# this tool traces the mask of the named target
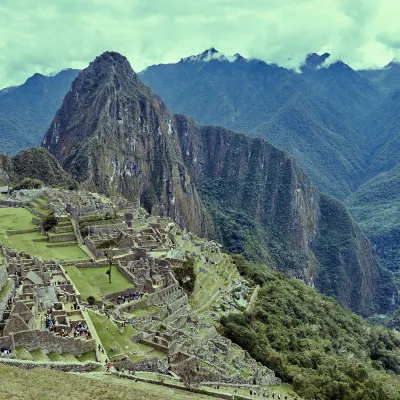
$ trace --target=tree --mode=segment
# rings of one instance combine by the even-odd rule
[[[98,249],[102,249],[104,252],[106,257],[109,264],[109,270],[106,272],[109,276],[109,283],[113,282],[112,281],[111,278],[112,266],[114,259],[112,250],[116,245],[116,243],[114,239],[108,239],[99,243],[97,246]]]
[[[42,222],[42,229],[47,232],[54,228],[57,225],[58,221],[54,214],[54,212],[52,212],[52,213],[45,217]]]
[[[15,185],[13,189],[15,190],[26,189],[36,189],[40,188],[44,185],[42,181],[38,179],[29,178],[25,178]]]
[[[195,260],[193,257],[189,257],[183,264],[182,266],[178,266],[173,268],[174,274],[176,278],[179,282],[180,286],[188,292],[191,293],[194,289],[196,280],[195,265]]]
[[[203,381],[203,377],[198,371],[197,366],[194,361],[192,363],[191,360],[187,360],[186,362],[182,363],[177,373],[180,378],[185,386],[186,387],[190,390],[191,390],[195,387],[196,387]]]

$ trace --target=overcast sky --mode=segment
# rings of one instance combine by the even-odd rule
[[[135,70],[139,71],[152,64],[158,63],[177,62],[180,58],[199,53],[213,46],[226,55],[240,54],[246,57],[255,57],[289,67],[297,66],[309,52],[329,52],[337,59],[341,59],[354,68],[383,66],[396,56],[400,48],[399,0],[0,0],[0,88],[21,83],[36,72],[47,74],[66,68],[83,68],[96,56],[107,50],[117,51],[127,56]]]

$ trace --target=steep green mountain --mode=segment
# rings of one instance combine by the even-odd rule
[[[356,218],[365,233],[371,240],[376,247],[376,250],[384,265],[399,275],[400,271],[400,216],[399,212],[400,196],[400,91],[393,91],[383,102],[379,107],[368,115],[365,124],[365,130],[367,137],[367,146],[369,153],[369,165],[366,171],[366,181],[345,201]]]
[[[67,69],[54,76],[47,77],[40,74],[36,74],[29,78],[23,85],[4,89],[0,91],[0,152],[5,152],[13,155],[18,151],[30,146],[35,146],[40,144],[44,134],[51,122],[65,95],[69,89],[73,80],[78,74],[78,70]]]
[[[359,317],[340,307],[331,299],[324,296],[295,279],[289,280],[285,277],[260,265],[251,264],[237,257],[236,262],[240,272],[247,278],[258,283],[261,287],[252,307],[244,312],[232,313],[221,318],[222,333],[248,351],[252,357],[274,370],[278,377],[292,384],[295,391],[305,399],[336,400],[392,400],[400,398],[399,386],[400,360],[400,338],[398,333],[390,331],[378,326],[372,326]]]
[[[361,186],[353,195],[348,198],[346,202],[351,212],[359,222],[362,229],[376,247],[377,252],[383,263],[386,267],[394,271],[398,280],[400,279],[400,250],[399,246],[400,240],[400,164],[394,168],[371,179]]]
[[[320,194],[290,156],[261,139],[256,139],[214,126],[200,126],[186,116],[172,114],[157,95],[141,83],[126,59],[117,53],[106,52],[100,56],[78,75],[45,136],[43,144],[84,187],[108,194],[120,193],[144,205],[150,213],[171,216],[180,225],[202,235],[218,238],[227,249],[245,254],[251,258],[270,261],[287,274],[300,276],[323,291],[337,297],[340,302],[363,315],[387,312],[397,300],[396,291],[391,279],[378,263],[369,244],[342,204]]]
[[[375,180],[370,185],[366,182],[384,172],[388,172],[400,164],[400,90],[400,64],[394,62],[379,70],[355,71],[342,62],[329,63],[330,54],[310,54],[306,59],[299,74],[256,60],[246,60],[239,56],[228,60],[214,50],[210,58],[210,52],[182,60],[176,64],[156,65],[148,68],[140,74],[141,78],[163,97],[168,105],[177,111],[186,113],[205,123],[216,123],[266,139],[276,146],[289,152],[309,176],[318,189],[343,200],[350,196],[349,204],[353,213],[373,243],[384,264],[394,270],[400,269],[400,264],[394,255],[400,251],[400,243],[393,237],[392,226],[400,223],[398,213],[391,213],[391,221],[381,225],[379,230],[368,229],[372,221],[380,221],[388,209],[395,209],[396,201],[380,199],[378,204],[363,201],[365,190],[369,190],[369,197],[374,197]],[[351,195],[360,187],[360,194]],[[357,209],[365,209],[362,214]],[[389,184],[383,176],[382,181]]]
[[[63,167],[79,182],[86,188],[107,194],[122,193],[129,198],[141,203],[153,214],[170,216],[179,224],[195,232],[204,233],[212,232],[212,224],[204,211],[195,188],[187,171],[181,160],[177,129],[173,115],[165,106],[160,99],[141,83],[126,58],[117,53],[107,52],[96,58],[85,70],[81,71],[64,100],[43,140],[43,144],[60,162]]]
[[[367,134],[367,144],[369,152],[369,165],[367,171],[367,177],[370,178],[375,176],[382,172],[386,172],[400,163],[400,91],[394,91],[385,98],[381,105],[368,115],[365,125],[365,130]]]
[[[365,114],[374,109],[383,96],[380,90],[368,79],[362,76],[346,64],[340,61],[324,66],[324,62],[329,62],[329,55],[318,56],[317,54],[311,54],[306,58],[305,65],[301,68],[302,72],[302,76],[320,96],[328,100],[340,110],[344,113],[353,117],[361,121]]]
[[[50,186],[63,186],[69,188],[76,187],[76,183],[69,174],[65,172],[54,156],[42,147],[29,148],[18,153],[13,158],[6,154],[0,154],[0,183],[9,184],[16,184],[25,178],[37,179]]]
[[[361,125],[353,115],[364,106],[369,109],[379,94],[372,84],[342,63],[321,69],[316,68],[329,56],[310,56],[306,62],[307,67],[302,74],[257,60],[247,60],[237,54],[231,61],[212,49],[200,55],[184,59],[175,64],[150,66],[140,74],[141,79],[163,97],[168,106],[174,110],[191,116],[200,123],[220,125],[266,139],[275,145],[289,152],[320,189],[342,199],[351,193],[362,182],[362,170],[367,166],[362,144],[365,140]]]

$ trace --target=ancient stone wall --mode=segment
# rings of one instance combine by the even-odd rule
[[[186,315],[188,311],[187,312],[187,307],[182,307],[175,312],[164,319],[165,324],[166,323],[170,323],[174,321],[180,317],[182,317]]]
[[[104,257],[104,252],[101,250],[97,249],[95,244],[91,238],[87,237],[85,237],[84,242],[85,246],[93,253],[96,258],[100,258]]]
[[[34,228],[32,229],[21,230],[11,231],[6,231],[6,234],[9,235],[21,234],[28,233],[32,233],[40,231],[40,228]]]
[[[14,333],[14,339],[15,347],[22,347],[29,351],[36,350],[43,350],[46,352],[69,353],[75,356],[83,354],[96,349],[96,344],[95,340],[87,340],[68,338],[64,338],[56,336],[49,332],[45,331],[26,331],[22,332]],[[10,339],[9,337],[0,337],[0,347],[5,347],[3,343],[9,343]]]
[[[149,294],[148,299],[149,297],[149,303],[155,305],[173,301],[176,300],[182,296],[183,292],[181,288],[178,285],[174,284],[165,288],[153,293]]]
[[[26,369],[41,368],[46,368],[64,372],[86,372],[91,371],[97,368],[103,364],[91,361],[83,363],[59,362],[41,362],[25,360],[21,360],[7,359],[0,358],[0,363],[11,366],[18,367]]]
[[[170,313],[173,313],[177,311],[181,308],[188,304],[188,299],[186,295],[183,295],[183,296],[174,302],[168,304],[167,307]]]
[[[12,297],[15,286],[14,282],[12,282],[9,287],[9,288],[2,298],[0,298],[0,322],[3,318],[4,312],[6,311],[8,303],[8,300]]]
[[[1,266],[0,267],[0,289],[7,283],[8,277],[7,271],[5,267]]]
[[[130,271],[126,270],[118,261],[118,263],[117,267],[119,272],[125,276],[130,282],[135,283],[135,278],[133,274]]]
[[[49,242],[60,242],[75,241],[76,239],[75,235],[74,234],[72,235],[65,235],[49,236]]]
[[[5,200],[0,200],[0,206],[9,207],[24,207],[26,203],[17,201]]]
[[[154,348],[155,349],[164,353],[168,354],[168,349],[167,347],[149,340],[143,339],[141,342],[141,343],[149,346]]]
[[[70,247],[76,246],[77,244],[76,242],[72,243],[59,243],[55,242],[57,243],[47,245],[46,247],[53,248]]]

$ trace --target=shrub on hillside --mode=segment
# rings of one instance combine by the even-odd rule
[[[195,262],[194,258],[190,257],[181,265],[183,266],[174,267],[174,273],[176,278],[179,282],[180,286],[185,290],[190,293],[194,290],[196,279],[196,275],[194,265],[195,267]]]
[[[42,229],[47,232],[51,230],[56,226],[58,221],[53,212],[43,219],[42,224]]]
[[[28,189],[36,189],[40,188],[44,185],[42,181],[37,179],[27,178],[25,178],[15,185],[13,189],[15,190]]]

